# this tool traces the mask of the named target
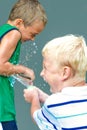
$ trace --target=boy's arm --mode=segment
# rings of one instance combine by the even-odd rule
[[[27,68],[27,67],[20,65],[14,65],[9,62],[9,60],[13,53],[16,47],[19,40],[20,40],[21,36],[20,32],[16,30],[13,30],[11,31],[5,35],[2,39],[0,43],[0,75],[3,75],[8,76],[12,74],[16,74],[23,73],[28,76],[32,78],[30,79],[34,80],[35,76],[34,78],[34,74],[33,70]]]
[[[38,93],[40,102],[43,103],[44,103],[49,96],[49,95],[41,90],[42,89],[37,88]]]
[[[16,70],[15,65],[11,64],[9,61],[9,60],[12,55],[14,51],[21,36],[19,32],[20,31],[15,30],[11,30],[13,31],[8,32],[2,39],[0,43],[0,74],[3,75],[9,75],[15,73]]]
[[[33,118],[33,113],[37,110],[41,108],[40,102],[41,104],[41,102],[45,102],[45,101],[48,97],[48,95],[38,88],[36,87],[30,87],[32,88],[24,89],[24,97],[27,102],[31,103],[31,114]]]
[[[31,103],[31,115],[33,118],[33,113],[37,110],[41,108],[40,103],[38,92],[36,88],[35,87],[31,89],[27,88],[29,89],[24,89],[24,97],[27,102]]]

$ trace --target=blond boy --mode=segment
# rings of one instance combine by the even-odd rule
[[[87,120],[86,122],[87,116],[87,85],[85,80],[86,76],[87,64],[87,48],[85,40],[83,36],[69,35],[67,35],[63,37],[56,38],[52,40],[46,44],[42,51],[43,59],[43,69],[40,75],[42,76],[45,81],[49,84],[52,95],[49,95],[45,93],[41,90],[39,88],[35,87],[31,89],[25,89],[24,92],[24,96],[26,101],[30,103],[31,103],[31,114],[36,123],[41,130],[80,130],[87,129]],[[43,104],[42,108],[40,103],[44,103]]]

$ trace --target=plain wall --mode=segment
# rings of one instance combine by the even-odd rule
[[[48,22],[45,29],[44,30],[41,34],[37,36],[35,42],[37,44],[33,44],[33,42],[28,42],[22,45],[21,51],[20,62],[22,64],[34,69],[36,76],[36,78],[34,84],[40,88],[48,93],[49,93],[49,86],[43,80],[39,75],[42,68],[42,60],[41,51],[45,43],[52,39],[56,37],[62,36],[68,34],[76,34],[83,35],[87,40],[87,0],[40,0],[46,11],[48,18]],[[39,129],[32,121],[30,114],[30,104],[26,103],[23,96],[23,89],[26,87],[24,86],[18,82],[16,82],[15,85],[14,90],[15,88],[15,101],[17,114],[17,118],[18,126],[19,130],[37,130]],[[12,6],[16,1],[17,0],[0,0],[0,25],[1,25],[7,22],[8,17],[10,10]]]

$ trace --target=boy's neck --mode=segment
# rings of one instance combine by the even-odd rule
[[[16,26],[16,22],[14,21],[9,20],[8,19],[7,24],[13,25],[11,26]]]

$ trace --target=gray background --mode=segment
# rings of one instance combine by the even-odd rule
[[[48,93],[49,93],[49,88],[48,86],[39,75],[42,68],[42,60],[41,51],[45,43],[50,40],[56,37],[62,36],[66,34],[76,34],[83,35],[87,40],[87,0],[40,0],[40,1],[44,7],[48,16],[48,23],[45,29],[41,34],[37,36],[36,41],[35,39],[36,44],[33,44],[33,42],[27,42],[27,43],[22,45],[21,52],[20,63],[34,69],[34,70],[36,74],[36,78],[34,84],[40,88]],[[23,93],[23,89],[26,88],[18,82],[16,82],[15,87],[15,99],[17,115],[17,119],[19,130],[38,130],[38,127],[33,123],[31,118],[30,115],[30,105],[24,101]],[[0,0],[0,25],[6,23],[10,10],[12,6],[16,1],[17,0]]]

